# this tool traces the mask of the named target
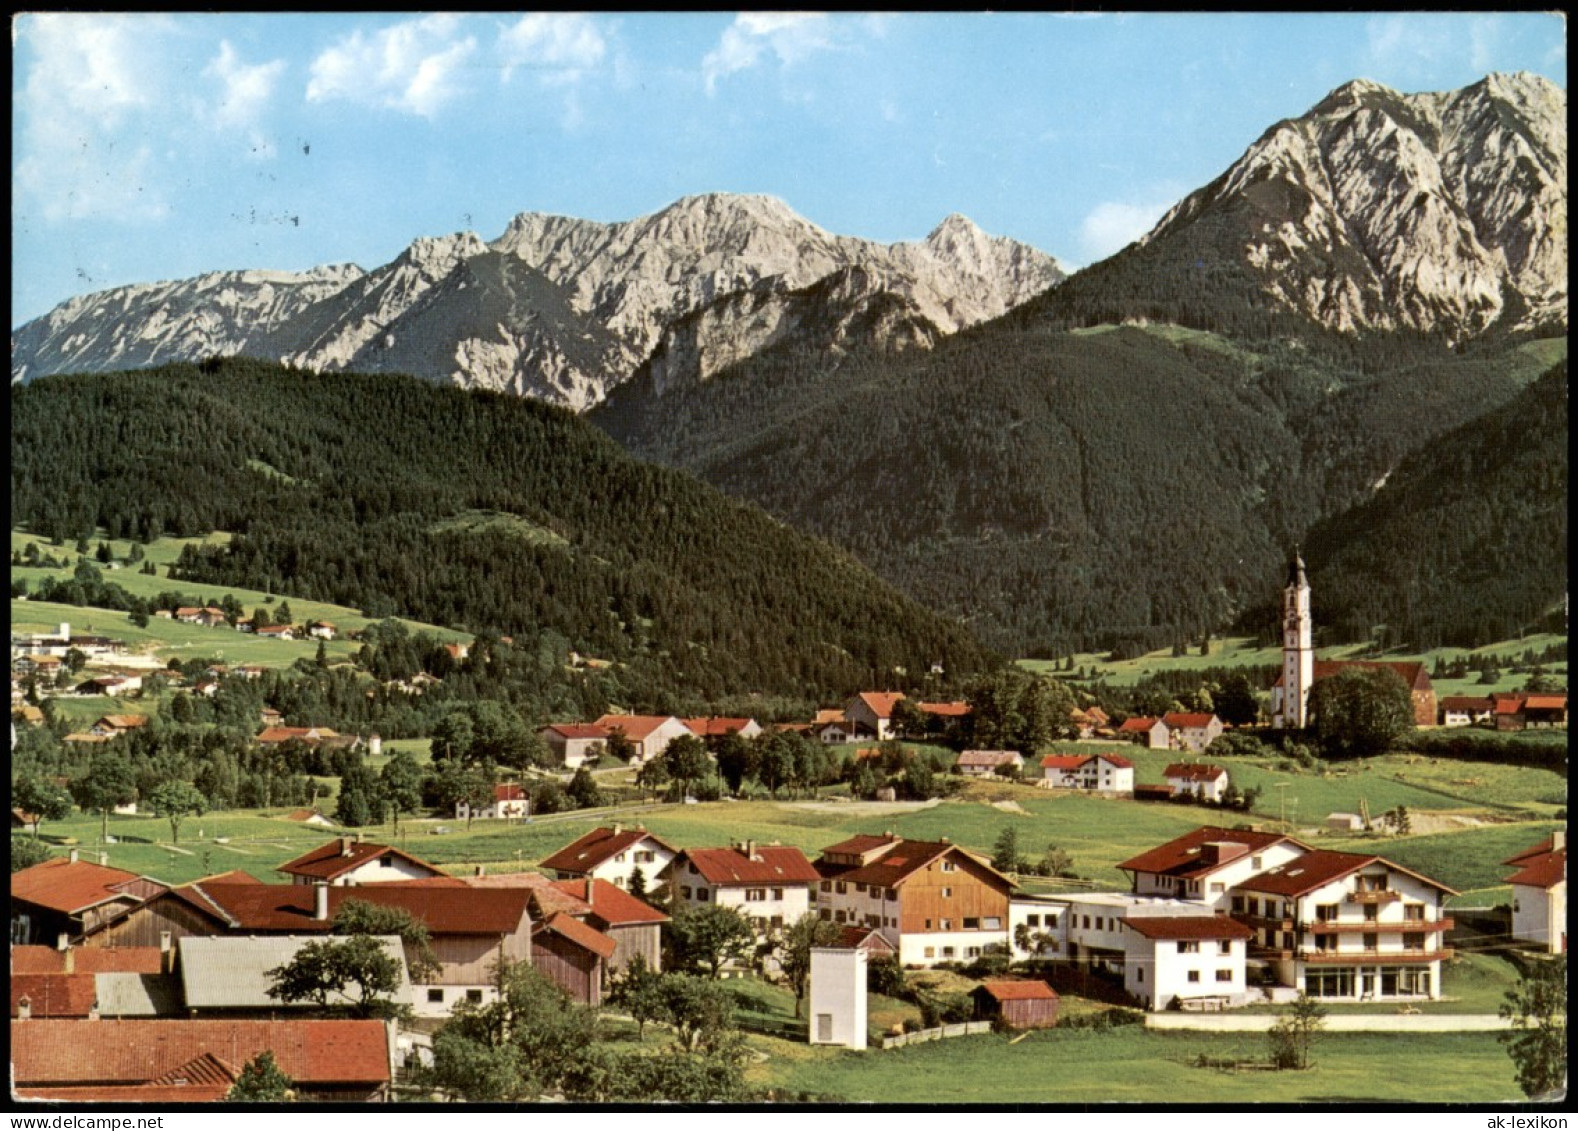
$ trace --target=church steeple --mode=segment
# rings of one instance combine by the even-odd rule
[[[1313,630],[1309,585],[1303,560],[1296,547],[1289,561],[1287,582],[1283,592],[1283,659],[1279,693],[1273,696],[1273,725],[1285,729],[1301,729],[1308,724],[1308,695],[1314,677]]]

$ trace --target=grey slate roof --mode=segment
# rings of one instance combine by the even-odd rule
[[[286,1004],[266,993],[272,981],[265,972],[290,962],[304,945],[327,941],[325,936],[191,936],[178,939],[180,976],[187,1008],[194,1010],[208,1009],[309,1008],[311,1003]],[[410,1004],[412,993],[400,938],[392,936],[375,936],[400,965],[400,988],[392,998],[396,1003]]]
[[[185,1016],[179,977],[172,974],[146,974],[115,972],[101,972],[94,977],[100,1017],[104,1019],[123,1018],[149,1018],[163,1016]]]

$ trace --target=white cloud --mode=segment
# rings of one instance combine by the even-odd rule
[[[502,61],[504,81],[508,81],[516,67],[531,69],[547,82],[572,81],[601,62],[607,50],[606,41],[594,21],[586,14],[533,13],[522,17],[517,23],[504,29],[499,36],[498,49]]]
[[[220,94],[209,115],[214,125],[222,127],[238,127],[253,123],[272,93],[276,83],[285,68],[284,60],[279,60],[250,66],[241,62],[229,41],[221,41],[219,55],[203,70],[203,77],[218,81]]]
[[[142,138],[148,135],[149,119],[168,111],[169,100],[158,84],[163,73],[161,37],[170,25],[163,17],[57,13],[21,16],[12,27],[26,75],[15,110],[18,134],[14,183],[20,210],[34,209],[48,221],[88,218],[146,219],[166,214],[158,168]]]
[[[1116,253],[1151,230],[1175,201],[1170,199],[1137,204],[1124,202],[1105,202],[1097,205],[1081,222],[1080,233],[1084,262],[1092,263]]]
[[[740,14],[724,32],[717,47],[703,58],[702,68],[708,94],[714,93],[717,79],[756,66],[769,51],[782,65],[791,66],[818,52],[834,48],[833,26],[824,13],[753,12]]]
[[[457,72],[477,48],[474,37],[461,35],[460,17],[441,13],[393,26],[367,36],[358,30],[320,54],[312,63],[306,97],[310,101],[325,101],[340,98],[366,105],[390,108],[431,118],[448,101],[461,93]]]

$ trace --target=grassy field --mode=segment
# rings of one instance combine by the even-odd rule
[[[1280,666],[1282,655],[1280,646],[1259,646],[1253,638],[1233,637],[1212,640],[1209,656],[1201,656],[1196,647],[1183,656],[1175,656],[1168,647],[1132,659],[1110,662],[1107,653],[1074,653],[1075,670],[1084,669],[1093,680],[1103,680],[1115,686],[1132,686],[1148,676],[1174,671],[1198,671],[1209,667]],[[1480,649],[1440,648],[1426,652],[1374,654],[1367,644],[1352,644],[1319,649],[1316,656],[1323,660],[1357,659],[1420,660],[1433,672],[1438,661],[1495,659],[1502,668],[1500,678],[1491,684],[1481,684],[1477,671],[1462,680],[1433,680],[1437,695],[1481,695],[1520,688],[1528,676],[1512,672],[1506,665],[1518,660],[1526,650],[1537,654],[1566,639],[1556,634],[1544,633],[1488,645]],[[1018,660],[1019,665],[1030,671],[1045,673],[1061,671],[1065,658],[1054,660]],[[1567,667],[1565,660],[1545,665],[1548,672],[1565,682]]]
[[[1403,837],[1355,839],[1338,839],[1321,845],[1346,851],[1375,852],[1398,864],[1421,872],[1461,892],[1494,887],[1502,883],[1511,872],[1501,861],[1538,843],[1556,829],[1564,827],[1563,822],[1523,822],[1514,824],[1493,825],[1434,834]]]
[[[1406,1042],[1385,1034],[1329,1034],[1316,1046],[1313,1068],[1302,1072],[1229,1072],[1192,1066],[1197,1057],[1265,1059],[1266,1039],[1260,1034],[1173,1033],[1126,1027],[1104,1031],[1056,1029],[1035,1033],[1016,1044],[997,1034],[945,1040],[886,1051],[831,1050],[755,1036],[750,1043],[766,1057],[748,1071],[752,1084],[827,1099],[879,1103],[901,1097],[937,1104],[1090,1104],[1241,1105],[1271,1103],[1484,1103],[1521,1100],[1511,1061],[1493,1033],[1410,1034]],[[1114,1066],[1143,1064],[1143,1071],[1116,1071]]]

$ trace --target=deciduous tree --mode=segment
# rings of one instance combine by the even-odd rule
[[[38,776],[24,776],[13,782],[12,797],[13,806],[32,818],[31,823],[34,837],[38,837],[39,827],[44,820],[61,820],[70,815],[72,807],[72,796],[63,788]]]
[[[1516,987],[1507,991],[1498,1013],[1511,1021],[1513,1028],[1498,1035],[1517,1068],[1519,1086],[1531,1098],[1556,1094],[1567,1082],[1567,1044],[1566,1031],[1567,991],[1564,959],[1533,959]]]
[[[172,843],[179,844],[179,828],[188,816],[201,816],[209,807],[209,799],[192,784],[184,781],[167,781],[155,788],[148,797],[149,807],[155,815],[162,817],[168,821],[172,832]]]
[[[290,1102],[295,1099],[294,1082],[278,1066],[271,1050],[264,1050],[245,1064],[235,1083],[225,1097],[225,1102],[238,1103],[277,1103]]]
[[[755,940],[755,932],[749,921],[736,909],[714,903],[708,903],[690,907],[684,907],[675,912],[670,923],[670,942],[674,958],[670,968],[680,970],[705,969],[711,977],[716,978],[723,965],[732,960],[742,962],[748,958]]]
[[[402,963],[378,940],[365,934],[311,941],[300,948],[289,962],[265,972],[270,981],[266,994],[285,1003],[309,1001],[326,1010],[344,1011],[361,1018],[393,1018],[410,1009],[391,1000],[401,986]]]
[[[799,1019],[810,974],[811,952],[814,947],[829,946],[837,941],[841,932],[840,926],[832,921],[820,919],[814,912],[808,912],[793,923],[783,934],[778,945],[778,957],[781,968],[795,996],[795,1017]]]
[[[1414,727],[1413,706],[1410,691],[1401,677],[1389,668],[1355,668],[1345,669],[1314,684],[1310,691],[1309,706],[1315,730],[1327,757],[1353,758],[1382,754],[1396,739]]]
[[[98,812],[101,816],[101,838],[107,837],[108,816],[117,806],[129,803],[136,798],[135,775],[130,765],[119,752],[102,751],[93,757],[86,772],[70,783],[70,791],[79,806],[85,810]]]

